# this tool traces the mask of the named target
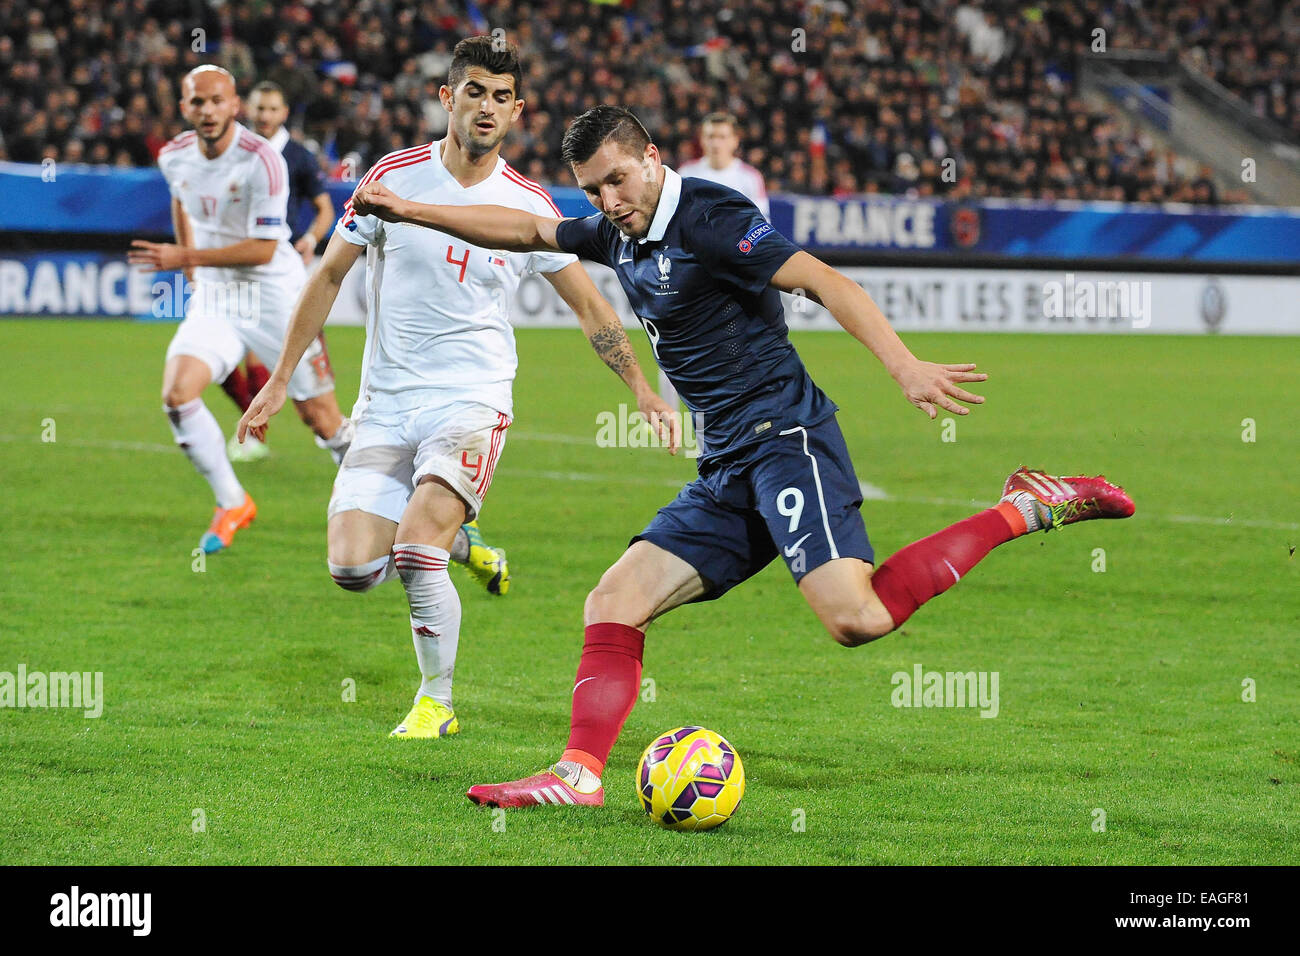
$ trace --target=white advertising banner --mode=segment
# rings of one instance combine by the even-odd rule
[[[845,267],[840,270],[867,289],[898,331],[971,331],[1300,335],[1300,276],[1263,276],[1000,269]],[[128,266],[120,257],[111,254],[83,253],[27,253],[0,261],[0,315],[73,315],[175,319],[182,312],[184,295],[177,276],[157,276]],[[516,327],[576,327],[573,314],[541,275],[524,276],[511,309]],[[364,265],[360,263],[349,273],[330,316],[332,324],[364,324]],[[835,330],[839,327],[826,311],[808,299],[786,295],[787,321],[793,330]],[[586,263],[596,285],[630,327],[638,325],[611,269]]]
[[[846,267],[839,270],[864,287],[899,331],[979,331],[1160,334],[1220,333],[1225,334],[1300,335],[1300,277],[1171,274],[1033,270]],[[511,318],[516,327],[576,327],[574,316],[544,278],[529,275],[521,282]],[[835,330],[840,328],[827,312],[811,300],[786,295],[787,320],[792,330]],[[611,269],[586,263],[597,286],[630,328],[638,323]],[[348,286],[360,278],[361,269],[354,269],[331,316],[331,322],[360,324],[365,320],[359,286]]]

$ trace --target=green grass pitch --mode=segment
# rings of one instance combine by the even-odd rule
[[[493,600],[457,570],[465,613],[456,686],[462,734],[437,743],[385,739],[407,708],[417,679],[402,589],[393,582],[363,596],[340,591],[327,577],[323,544],[331,464],[288,410],[272,424],[272,460],[239,468],[261,511],[255,524],[197,574],[190,553],[210,516],[210,492],[172,444],[157,394],[170,325],[20,320],[1,322],[0,509],[0,671],[103,671],[105,707],[98,720],[67,709],[0,709],[0,863],[116,864],[335,863],[1300,863],[1300,558],[1300,385],[1292,339],[914,334],[907,341],[923,359],[980,362],[989,403],[956,422],[955,442],[904,401],[876,361],[842,334],[795,336],[815,379],[836,401],[859,476],[888,495],[862,508],[879,558],[994,501],[1006,474],[1021,462],[1065,473],[1104,471],[1134,494],[1139,513],[1128,522],[1095,522],[1008,543],[896,633],[857,650],[841,649],[823,633],[779,562],[720,601],[680,609],[651,628],[644,667],[656,700],[639,702],[610,761],[604,809],[489,813],[464,800],[467,786],[533,773],[554,759],[565,740],[585,592],[694,467],[659,450],[598,448],[596,416],[628,398],[576,331],[521,331],[515,422],[482,519],[486,533],[509,550],[514,577],[510,596]],[[663,832],[640,813],[632,778],[639,751],[656,733],[691,722],[723,732],[744,757],[749,789],[735,820],[708,835]],[[924,669],[999,673],[999,715],[987,720],[974,708],[894,708],[892,674]],[[345,411],[355,394],[363,333],[343,328],[329,333]],[[237,415],[215,388],[206,399],[228,432]]]

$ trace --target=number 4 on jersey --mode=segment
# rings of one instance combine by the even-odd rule
[[[466,248],[462,258],[458,260],[452,257],[453,251],[453,247],[449,244],[446,255],[446,260],[449,264],[461,266],[458,278],[458,282],[464,283],[466,270],[470,255],[470,250]]]

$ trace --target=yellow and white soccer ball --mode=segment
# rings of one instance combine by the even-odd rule
[[[708,830],[723,824],[734,814],[744,794],[745,774],[739,755],[726,739],[714,732],[696,725],[677,728],[659,736],[642,753],[637,772],[638,795],[645,812],[664,827],[675,830]]]

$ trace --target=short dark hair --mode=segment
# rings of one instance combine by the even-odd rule
[[[729,124],[735,133],[739,134],[740,130],[740,125],[738,120],[733,114],[726,112],[714,112],[705,116],[701,124],[702,126],[708,124]]]
[[[564,135],[561,148],[561,159],[568,166],[586,162],[607,141],[616,142],[634,155],[640,156],[651,142],[649,134],[637,118],[626,108],[602,105],[588,110],[574,120]]]
[[[454,47],[446,85],[454,90],[464,79],[469,68],[478,67],[497,75],[511,75],[514,80],[515,98],[521,97],[522,73],[517,46],[499,37],[490,35],[480,35],[461,39]]]
[[[287,98],[282,88],[277,84],[268,80],[257,83],[250,92],[250,96],[255,93],[271,93],[278,94],[287,105]]]

